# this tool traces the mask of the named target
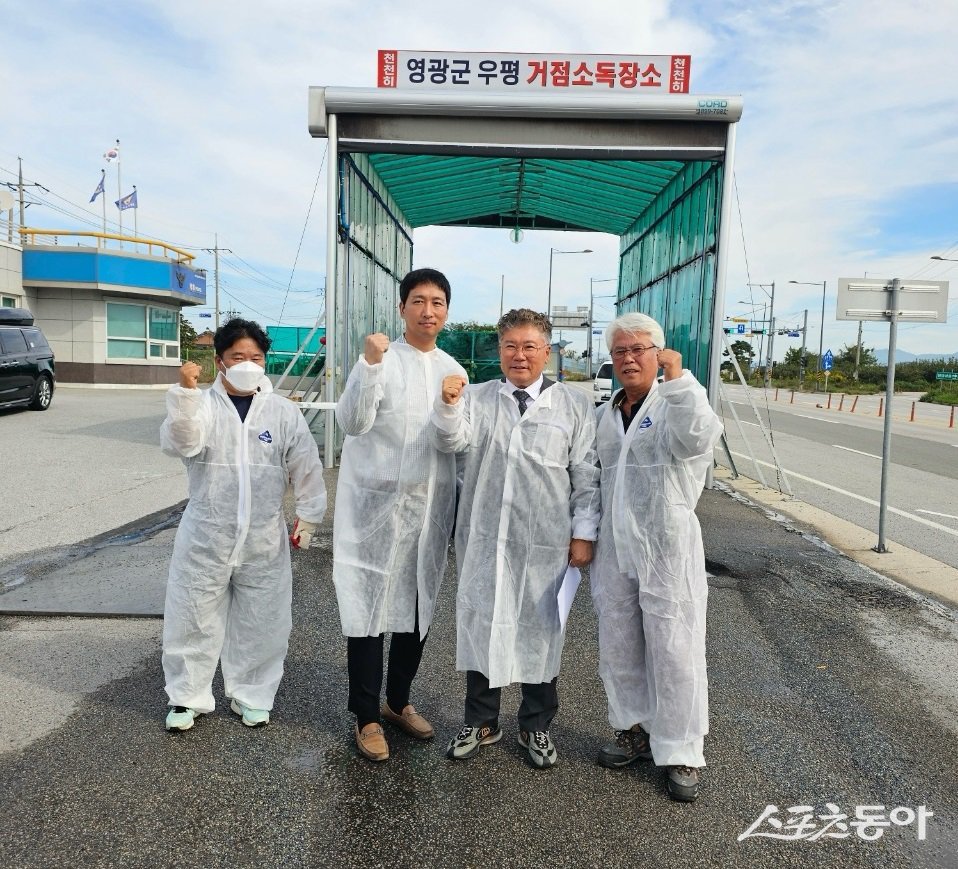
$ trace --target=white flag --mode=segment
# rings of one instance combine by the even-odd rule
[[[108,163],[115,159],[118,160],[119,158],[119,150],[118,146],[114,146],[109,149],[104,153],[104,157]]]

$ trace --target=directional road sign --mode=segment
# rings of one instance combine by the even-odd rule
[[[822,366],[823,370],[828,371],[832,370],[833,364],[833,352],[829,349],[824,353],[822,360]]]
[[[941,381],[958,381],[958,371],[938,371],[936,374],[936,380]]]
[[[746,330],[746,325],[743,323],[738,323],[737,326],[737,333],[740,334],[744,334]]]

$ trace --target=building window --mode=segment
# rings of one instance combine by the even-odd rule
[[[0,296],[0,307],[17,307],[17,299],[13,297],[8,296]]]
[[[179,359],[178,328],[178,311],[145,305],[118,303],[107,303],[107,358],[112,359]]]

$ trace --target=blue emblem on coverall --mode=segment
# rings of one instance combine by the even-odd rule
[[[272,443],[272,436],[268,430],[264,430],[263,432],[258,435],[258,439],[268,444]]]
[[[651,426],[652,422],[651,418],[647,416],[642,421],[639,426],[640,429],[645,429]]]

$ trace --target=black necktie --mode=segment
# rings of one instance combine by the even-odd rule
[[[512,392],[518,404],[520,416],[526,412],[528,405],[528,400],[530,399],[530,395],[524,390],[519,389]]]

